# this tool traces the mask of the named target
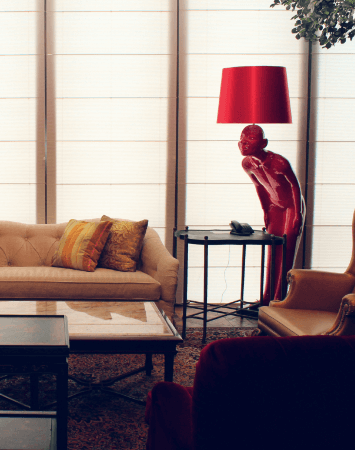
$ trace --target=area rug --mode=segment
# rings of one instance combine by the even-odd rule
[[[72,398],[69,402],[68,427],[68,450],[121,450],[132,449],[141,450],[145,449],[148,427],[144,420],[145,407],[108,393],[97,391],[93,391],[84,395]],[[185,386],[192,386],[195,372],[195,366],[202,348],[212,341],[226,338],[250,336],[254,328],[208,328],[206,344],[202,344],[202,330],[195,328],[189,328],[183,344],[178,347],[178,352],[174,364],[174,381]],[[71,355],[69,359],[69,374],[97,382],[132,370],[143,365],[145,360],[144,355]],[[116,390],[144,401],[148,393],[156,383],[164,380],[164,355],[153,355],[153,362],[154,368],[151,376],[147,377],[144,371],[126,379],[119,381],[113,386]],[[29,380],[25,376],[0,380],[0,393],[19,400],[29,403]],[[49,402],[55,400],[54,377],[47,375],[42,375],[40,385],[40,402]],[[14,410],[19,408],[0,398],[0,410]],[[69,395],[83,388],[73,381],[69,380]]]

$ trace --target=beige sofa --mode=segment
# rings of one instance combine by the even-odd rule
[[[156,231],[148,226],[143,244],[140,261],[135,272],[124,272],[103,268],[96,268],[94,272],[90,272],[58,267],[51,267],[51,261],[67,223],[55,224],[25,224],[7,221],[0,221],[0,299],[44,299],[67,300],[71,299],[102,300],[153,300],[166,314],[169,318],[173,319],[179,262],[173,258],[165,247]],[[101,219],[83,219],[89,221],[99,222]]]

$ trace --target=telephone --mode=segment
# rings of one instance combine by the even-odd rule
[[[246,223],[240,223],[235,220],[232,220],[230,224],[230,225],[232,229],[230,233],[231,234],[238,235],[247,236],[253,233],[254,233],[254,231],[250,225]]]

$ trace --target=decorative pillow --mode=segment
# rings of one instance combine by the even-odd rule
[[[107,240],[101,255],[98,265],[101,267],[127,272],[134,272],[136,269],[143,243],[144,238],[148,224],[148,220],[143,220],[138,222],[120,221],[115,221],[104,215],[101,219],[103,221],[112,221],[113,225],[111,229]]]
[[[59,246],[52,258],[52,266],[71,268],[90,272],[94,271],[99,259],[100,255],[108,237],[110,230],[113,225],[111,221],[107,221],[98,223],[81,221],[72,219],[68,223],[59,242]]]

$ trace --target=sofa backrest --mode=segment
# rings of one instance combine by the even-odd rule
[[[194,450],[266,448],[280,449],[321,449],[330,448],[345,449],[353,439],[353,434],[355,391],[350,387],[355,375],[355,336],[303,336],[281,337],[261,336],[224,339],[212,342],[203,349],[197,364],[193,391],[192,414],[194,445]]]
[[[0,267],[11,266],[23,267],[44,266],[50,266],[52,259],[54,253],[58,247],[60,239],[68,222],[57,224],[26,224],[17,222],[5,221],[0,221]],[[145,238],[150,237],[156,234],[155,230],[148,227]],[[87,221],[100,222],[99,218],[94,219],[81,219]],[[123,219],[114,219],[117,220],[125,220]]]

